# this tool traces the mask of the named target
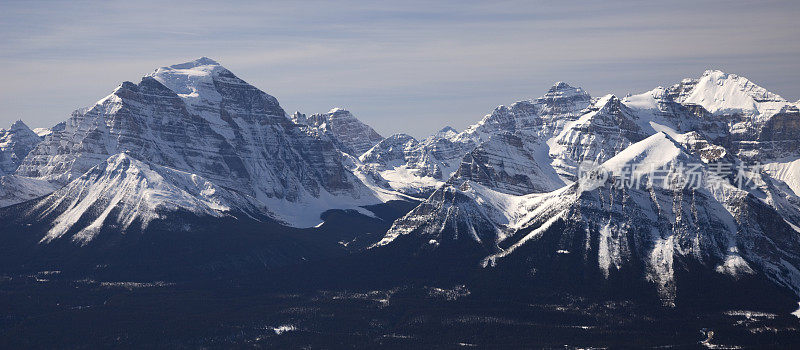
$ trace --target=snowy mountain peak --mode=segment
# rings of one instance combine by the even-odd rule
[[[22,120],[18,120],[12,124],[10,128],[11,131],[28,130],[32,131]]]
[[[668,97],[668,90],[665,88],[660,86],[652,90],[640,94],[627,96],[621,101],[626,105],[633,108],[648,110],[655,110],[659,108],[659,101],[665,101]]]
[[[581,90],[582,92],[582,89],[578,87],[578,88],[572,86],[565,82],[559,81],[555,83],[554,83],[548,91],[549,92],[564,92]]]
[[[592,106],[588,107],[578,119],[567,123],[555,137],[547,141],[550,156],[553,160],[552,165],[564,179],[575,180],[578,165],[585,161],[601,163],[610,158],[633,143],[645,139],[647,135],[636,122],[637,118],[634,112],[626,106],[614,95],[609,94],[597,100]]]
[[[139,84],[125,82],[110,95],[84,113],[74,113],[62,126],[30,152],[16,172],[20,175],[50,181],[61,186],[68,185],[114,154],[130,151],[132,157],[152,164],[200,176],[240,197],[236,202],[245,203],[251,201],[269,207],[273,218],[289,225],[307,227],[319,224],[319,214],[334,207],[373,204],[380,202],[379,198],[348,169],[352,163],[332,137],[313,133],[292,123],[276,99],[239,78],[217,64],[202,59],[182,64],[163,67],[144,77]],[[368,142],[363,149],[371,148],[373,139]]]
[[[727,73],[717,69],[707,69],[709,70],[705,70],[702,76],[710,76],[723,77],[727,76]]]
[[[573,87],[566,83],[558,82],[549,89],[547,93],[533,101],[537,106],[537,113],[549,120],[553,117],[560,118],[571,118],[577,115],[583,109],[587,107],[591,104],[591,96],[580,87]]]
[[[290,117],[295,123],[305,125],[322,133],[326,133],[332,136],[342,149],[345,152],[356,157],[361,155],[383,139],[384,138],[373,129],[356,118],[352,113],[345,109],[341,108],[333,108],[328,113],[316,114],[309,116],[298,112]]]
[[[179,69],[190,69],[207,66],[217,66],[221,67],[219,63],[214,60],[204,56],[195,60],[183,63],[177,64],[168,67],[166,68]]]
[[[198,90],[201,84],[210,82],[213,75],[218,75],[229,71],[220,65],[215,61],[205,57],[192,61],[159,68],[149,75],[157,80],[169,88],[182,97],[194,97],[198,94],[205,91]]]
[[[546,94],[539,98],[539,100],[564,99],[579,97],[589,97],[588,93],[585,92],[582,88],[578,87],[574,87],[564,82],[556,82],[548,91]]]
[[[448,133],[452,132],[457,133],[457,130],[450,126],[446,126],[444,127],[437,132],[440,133]]]
[[[41,138],[22,121],[19,120],[12,124],[8,130],[0,129],[0,176],[7,174],[12,174],[31,150],[41,141]]]
[[[288,122],[285,111],[281,107],[276,99],[244,81],[215,61],[205,57],[193,61],[159,68],[146,77],[154,79],[165,86],[179,96],[185,103],[190,113],[201,117],[206,120],[229,141],[236,137],[230,129],[238,127],[230,124],[237,115],[257,112],[270,119],[272,123],[280,124]],[[240,111],[243,113],[234,113],[223,116],[222,109],[229,109],[233,111]],[[238,101],[245,95],[250,95],[255,100],[247,101]],[[263,111],[248,111],[257,105]],[[237,105],[228,105],[235,100]]]
[[[602,113],[612,113],[621,108],[621,102],[619,98],[612,94],[608,94],[598,99],[591,108],[597,109]]]
[[[778,112],[788,102],[779,95],[772,93],[748,80],[747,78],[717,70],[706,70],[699,79],[686,79],[670,88],[676,102],[687,104],[700,105],[713,114],[717,115],[728,114],[750,114],[770,116]]]
[[[452,138],[459,134],[458,133],[457,130],[449,126],[445,126],[445,127],[441,129],[435,133],[435,137],[446,138]]]
[[[214,99],[213,96],[209,96],[212,89],[208,84],[213,84],[212,75],[225,69],[214,61],[202,58],[197,60],[165,67],[160,67],[148,76],[157,80],[172,90],[177,94],[183,98],[199,98],[202,93],[206,99]]]
[[[568,83],[560,81],[559,81],[555,83],[554,84],[549,91],[552,91],[562,89],[568,89],[572,88]]]
[[[605,106],[610,104],[619,103],[619,99],[613,94],[608,94],[599,98],[595,104],[596,107]]]
[[[658,132],[643,140],[631,145],[603,163],[603,167],[612,170],[617,170],[622,169],[633,164],[643,164],[657,168],[662,167],[679,160],[684,161],[690,161],[691,157],[682,145],[664,132]]]

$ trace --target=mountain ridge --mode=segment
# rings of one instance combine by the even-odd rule
[[[532,252],[569,260],[581,275],[602,285],[618,278],[645,282],[666,306],[676,306],[687,274],[720,276],[735,283],[741,278],[762,278],[800,298],[800,186],[800,111],[796,105],[738,75],[709,70],[699,77],[620,99],[612,94],[594,98],[581,88],[558,81],[541,96],[497,107],[460,133],[449,126],[421,140],[401,133],[383,137],[348,111],[337,107],[324,114],[287,114],[274,97],[244,81],[212,59],[204,58],[159,68],[136,83],[124,82],[90,108],[79,110],[41,136],[20,123],[0,136],[0,151],[12,150],[0,176],[0,206],[17,217],[19,227],[36,227],[36,246],[92,247],[99,242],[123,242],[118,236],[131,231],[146,237],[151,222],[183,236],[181,216],[214,222],[242,222],[318,232],[330,229],[331,215],[375,222],[382,230],[357,236],[342,234],[341,246],[369,247],[364,254],[395,249],[410,259],[422,253],[455,260],[460,265],[504,274],[558,269]],[[624,167],[663,166],[673,181],[682,180],[684,163],[694,163],[704,175],[724,164],[744,171],[752,187],[738,188],[733,173],[692,189],[657,183],[645,172],[639,188],[614,187]],[[416,204],[388,222],[381,218],[378,207],[396,201]],[[604,182],[587,182],[585,168],[608,175]]]

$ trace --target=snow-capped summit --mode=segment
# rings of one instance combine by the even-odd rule
[[[659,86],[654,89],[640,94],[626,96],[622,101],[629,107],[644,110],[654,110],[659,109],[659,103],[668,97],[668,90],[661,86]]]
[[[549,126],[552,131],[556,130],[560,119],[570,119],[574,117],[583,109],[589,106],[591,102],[591,96],[580,87],[575,87],[563,82],[556,82],[543,96],[538,98],[534,101],[539,107],[539,114],[544,118],[552,121],[551,123],[556,125]]]
[[[675,95],[674,100],[680,103],[700,105],[713,114],[717,115],[742,113],[759,115],[766,117],[772,116],[788,103],[785,99],[753,83],[746,78],[734,74],[730,74],[717,70],[706,70],[699,79],[685,79],[680,83],[671,87],[671,92]]]
[[[359,120],[350,112],[342,108],[333,108],[329,112],[321,114],[314,114],[310,116],[297,112],[291,116],[292,120],[296,123],[308,126],[323,133],[329,133],[341,146],[344,151],[352,156],[357,157],[361,155],[383,139],[383,137],[370,127]]]
[[[406,134],[393,134],[378,143],[360,157],[361,162],[387,166],[397,163],[396,165],[405,164],[407,153],[417,146],[419,142],[411,136]]]
[[[22,120],[18,120],[14,122],[9,129],[11,131],[30,130],[30,129]]]
[[[204,56],[192,61],[188,62],[183,64],[183,65],[191,67],[192,66],[213,65],[218,65],[220,64],[216,61],[210,58]],[[181,65],[176,65],[172,67],[177,67]]]
[[[567,100],[584,100],[589,96],[581,87],[574,87],[565,82],[559,81],[549,88],[545,95],[537,99],[538,102],[542,103],[546,101]]]
[[[643,176],[653,169],[677,168],[682,162],[684,165],[692,163],[694,159],[682,145],[664,132],[658,132],[650,136],[640,142],[635,143],[615,155],[603,163],[602,167],[611,172],[611,176],[618,175],[631,169],[633,176]],[[637,163],[648,166],[644,168],[636,168]]]
[[[435,133],[437,136],[445,138],[451,138],[457,135],[458,131],[454,128],[450,126],[445,126]]]
[[[277,118],[284,118],[286,114],[274,97],[262,92],[239,78],[215,61],[205,57],[196,60],[157,69],[152,73],[148,75],[176,93],[185,103],[190,112],[207,120],[215,130],[219,132],[228,139],[236,138],[234,134],[229,131],[231,121],[220,111],[220,107],[227,94],[238,92],[251,94],[261,100],[250,106],[242,104],[233,108],[247,108],[256,107],[262,109],[255,112],[262,117]]]
[[[23,160],[27,155],[42,139],[26,125],[21,119],[12,124],[8,130],[0,129],[0,176],[14,173]]]
[[[188,95],[194,92],[200,92],[191,90],[197,88],[197,82],[213,75],[218,75],[227,69],[223,68],[218,62],[203,56],[202,58],[187,62],[159,68],[149,75],[155,78],[180,95]]]
[[[702,143],[707,155],[718,154],[720,148],[725,149],[727,154],[734,155],[750,162],[756,161],[764,163],[772,159],[800,156],[800,142],[797,137],[800,127],[794,120],[800,116],[800,110],[793,104],[742,77],[715,70],[708,70],[698,79],[687,79],[666,89],[660,87],[644,93],[627,97],[623,100],[624,104],[634,110],[641,128],[647,132],[664,131],[674,137],[689,132],[695,132],[693,138]]]

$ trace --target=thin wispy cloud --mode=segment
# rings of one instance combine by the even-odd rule
[[[0,6],[0,73],[4,78],[0,86],[0,126],[21,118],[36,126],[48,126],[66,118],[72,109],[95,102],[124,80],[135,81],[155,68],[204,56],[213,57],[247,81],[276,96],[286,109],[314,113],[343,105],[384,134],[404,131],[420,137],[449,124],[461,129],[477,120],[495,106],[541,95],[552,82],[562,80],[582,86],[595,95],[635,93],[675,82],[684,77],[699,75],[704,69],[717,68],[741,74],[790,100],[800,98],[799,72],[796,61],[800,51],[799,3],[793,2],[704,1],[652,2],[498,2],[380,3],[365,1],[336,2],[243,2],[222,6],[217,2],[3,2]]]

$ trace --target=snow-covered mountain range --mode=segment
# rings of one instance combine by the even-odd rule
[[[800,297],[800,115],[797,102],[790,102],[740,76],[708,70],[701,77],[622,98],[612,95],[593,98],[583,89],[558,81],[543,96],[498,107],[461,133],[448,126],[421,141],[402,133],[384,138],[345,109],[335,108],[326,113],[288,115],[275,98],[242,80],[210,58],[159,68],[136,83],[124,82],[91,107],[73,112],[65,122],[35,132],[19,121],[0,134],[0,208],[14,206],[24,211],[19,220],[36,220],[47,228],[36,240],[42,245],[68,241],[78,247],[90,245],[101,232],[139,230],[180,210],[200,217],[273,221],[289,227],[318,227],[323,213],[332,209],[352,209],[366,216],[376,216],[364,207],[396,200],[417,200],[421,203],[395,222],[370,249],[415,246],[408,254],[468,248],[479,255],[470,263],[488,270],[530,264],[530,269],[547,269],[530,256],[532,250],[573,257],[586,273],[604,281],[624,276],[648,281],[666,306],[674,304],[682,284],[680,269],[715,274],[735,280],[744,276],[760,276]],[[749,187],[736,186],[734,175],[692,188],[681,186],[686,164],[697,164],[696,172],[709,173],[723,165],[748,169]],[[614,186],[625,170],[658,166],[672,182],[658,183],[643,173],[640,187]],[[591,183],[581,176],[582,167],[590,163],[606,172],[605,182]]]
[[[576,98],[576,92],[515,103],[510,110],[502,106],[464,133],[449,137],[454,140],[470,140],[475,147],[462,158],[459,168],[420,205],[395,223],[384,238],[373,247],[393,246],[396,241],[413,241],[422,251],[434,252],[474,242],[472,250],[482,251],[483,266],[532,264],[529,245],[556,255],[573,254],[585,270],[605,277],[632,273],[654,284],[664,304],[673,304],[680,282],[675,270],[690,266],[739,279],[742,274],[760,274],[797,294],[800,290],[798,210],[797,174],[797,106],[743,78],[716,71],[706,71],[700,79],[686,79],[670,88],[661,88],[622,99],[609,95],[596,99],[580,98],[581,104],[559,102],[560,97]],[[750,188],[733,186],[732,178],[704,187],[688,189],[652,184],[633,189],[608,186],[585,188],[577,178],[579,166],[587,160],[611,170],[611,177],[623,167],[630,169],[666,166],[673,177],[687,172],[677,164],[698,164],[702,173],[709,167],[761,164]],[[569,87],[559,82],[547,94]],[[492,120],[499,120],[496,130],[485,127]],[[578,108],[553,109],[548,103]],[[529,266],[533,271],[544,266]]]

